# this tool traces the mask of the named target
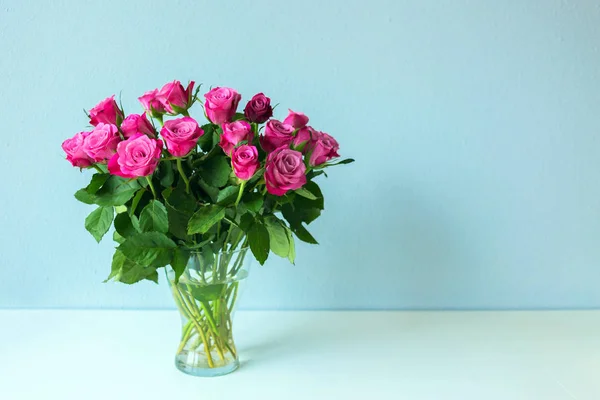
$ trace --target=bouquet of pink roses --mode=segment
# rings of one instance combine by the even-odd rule
[[[99,242],[114,222],[114,241],[118,243],[108,279],[130,284],[146,279],[158,281],[157,268],[172,267],[171,281],[180,310],[188,322],[182,338],[182,350],[196,333],[209,368],[215,368],[215,359],[228,352],[237,360],[227,325],[235,292],[243,258],[248,248],[262,265],[271,252],[295,262],[294,237],[309,243],[318,243],[305,227],[320,215],[324,204],[322,192],[314,179],[323,174],[326,167],[352,162],[351,158],[333,163],[338,154],[339,145],[333,137],[308,125],[309,117],[293,110],[281,121],[274,119],[270,99],[261,93],[254,95],[247,103],[242,113],[236,112],[242,96],[232,88],[218,87],[199,97],[192,80],[185,89],[178,80],[139,96],[144,113],[126,115],[111,95],[88,112],[92,130],[78,133],[62,143],[67,159],[74,167],[96,169],[88,186],[76,192],[75,197],[84,203],[98,205],[85,220],[85,227]],[[196,103],[200,104],[208,122],[201,125],[189,112]]]

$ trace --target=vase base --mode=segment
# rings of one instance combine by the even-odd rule
[[[239,361],[237,359],[230,363],[222,366],[217,366],[212,368],[208,367],[203,367],[193,366],[186,363],[176,358],[175,363],[176,368],[182,372],[186,374],[198,377],[215,377],[225,375],[233,372],[238,369],[239,365]]]

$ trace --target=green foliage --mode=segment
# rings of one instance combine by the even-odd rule
[[[129,259],[120,251],[116,251],[113,256],[111,272],[105,283],[110,279],[127,284],[133,284],[145,279],[158,283],[158,274],[155,268],[141,265]]]
[[[188,234],[202,233],[206,233],[211,227],[224,218],[225,214],[225,208],[219,205],[209,205],[200,208],[191,218],[188,224]]]
[[[147,185],[146,181],[140,185],[140,181],[136,179],[130,180],[112,175],[106,181],[102,186],[95,194],[95,203],[102,206],[116,206],[123,205],[132,198],[136,191],[137,191],[143,186]]]
[[[245,119],[245,117],[244,113],[236,112],[231,120],[234,121]]]
[[[329,167],[331,166],[349,164],[355,162],[355,160],[350,158],[331,163],[327,163],[322,166],[320,166],[321,168],[325,167]]]
[[[253,254],[259,263],[263,265],[267,259],[269,254],[270,244],[269,233],[266,227],[260,221],[256,220],[250,227],[247,233],[248,242],[251,250]]]
[[[209,185],[213,187],[218,188],[225,186],[227,183],[230,175],[232,171],[229,159],[224,155],[217,155],[207,160],[201,164],[199,172],[202,179]]]
[[[161,186],[168,187],[172,185],[174,181],[175,174],[173,168],[173,162],[161,162],[157,173]]]
[[[223,295],[226,288],[226,284],[215,284],[211,285],[202,286],[192,285],[188,285],[187,288],[192,295],[195,299],[201,302],[206,302],[215,300],[219,298]]]
[[[206,153],[213,149],[218,143],[218,134],[216,142],[213,137],[216,135],[215,131],[217,127],[216,125],[210,123],[202,126],[204,133],[200,138],[197,144],[201,147],[202,151]]]
[[[170,263],[172,258],[172,251],[177,247],[175,243],[164,234],[159,232],[144,232],[135,234],[127,238],[124,243],[120,244],[118,248],[127,258],[143,266],[152,266],[157,267],[164,266]]]
[[[169,230],[167,210],[164,205],[158,200],[152,200],[142,211],[140,215],[139,224],[141,231],[146,232],[150,232],[152,231],[165,233]]]
[[[187,233],[188,222],[195,210],[196,206],[196,202],[192,195],[186,193],[184,185],[179,185],[173,190],[169,189],[162,192],[165,199],[165,207],[167,211],[168,219],[168,232],[175,236],[176,238],[187,241],[191,238]]]
[[[179,247],[174,250],[172,259],[170,264],[173,269],[175,273],[175,282],[178,282],[180,277],[184,272],[187,265],[188,260],[190,256],[190,251],[183,248]]]
[[[100,242],[102,238],[111,226],[114,216],[114,212],[113,207],[98,207],[97,209],[91,212],[88,216],[85,221],[85,228],[90,232],[97,242]]]
[[[166,198],[166,202],[174,208],[184,213],[190,214],[190,215],[194,213],[197,207],[197,203],[192,194],[186,193],[184,184],[179,184]]]
[[[293,231],[296,236],[299,239],[307,243],[312,244],[319,244],[318,242],[302,224],[300,224],[293,227],[292,228]]]
[[[186,241],[190,239],[190,237],[187,233],[187,228],[189,219],[191,215],[189,215],[174,208],[168,204],[166,206],[168,217],[168,232],[180,239]]]
[[[305,188],[300,188],[295,190],[295,193],[310,200],[315,200],[318,198]]]
[[[228,186],[221,190],[220,190],[217,196],[217,204],[225,205],[234,203],[240,190],[239,186]]]
[[[121,235],[115,230],[113,233],[113,241],[119,244],[123,243],[125,241],[125,237],[124,237]]]
[[[264,201],[264,196],[258,192],[252,192],[254,193],[249,193],[244,196],[242,203],[245,208],[253,213],[257,213],[262,208]]]
[[[286,225],[279,219],[272,215],[264,218],[264,220],[269,236],[270,250],[277,255],[284,258],[289,258],[293,264],[295,257],[295,251],[293,238]]]
[[[134,215],[138,205],[140,202],[145,193],[145,189],[140,189],[142,190],[138,190],[132,200],[132,202],[130,208],[130,215]]]
[[[94,204],[95,199],[94,195],[89,193],[85,188],[76,191],[74,195],[74,196],[77,200],[81,202],[89,205]]]
[[[127,213],[118,213],[114,220],[115,231],[124,239],[133,235],[139,232],[139,223],[135,215],[131,216]]]
[[[87,186],[85,190],[91,195],[95,194],[104,184],[108,179],[110,176],[110,174],[104,173],[98,173],[94,174],[89,185]]]

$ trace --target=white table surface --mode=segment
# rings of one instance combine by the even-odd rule
[[[0,399],[159,399],[163,400],[200,399],[458,399],[600,400],[600,311],[558,312],[238,312],[235,322],[235,335],[242,361],[242,367],[233,374],[216,378],[198,378],[187,376],[174,368],[173,359],[178,342],[180,325],[177,311],[114,311],[0,310]]]

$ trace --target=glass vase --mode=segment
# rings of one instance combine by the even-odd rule
[[[228,374],[239,368],[239,359],[232,332],[232,320],[236,304],[240,296],[242,285],[249,272],[249,264],[252,258],[249,248],[243,248],[234,251],[213,253],[211,249],[191,253],[185,270],[177,283],[175,281],[175,274],[172,268],[167,268],[167,278],[176,304],[181,315],[182,327],[181,339],[176,353],[175,364],[179,370],[190,375],[207,377]]]

